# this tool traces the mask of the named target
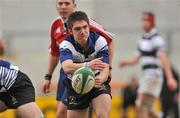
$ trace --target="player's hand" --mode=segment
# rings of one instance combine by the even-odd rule
[[[126,66],[127,64],[125,60],[123,60],[119,62],[119,68],[122,68]]]
[[[167,83],[168,87],[170,90],[174,90],[177,89],[177,83],[175,79],[169,79]]]
[[[49,80],[43,80],[42,91],[42,92],[46,94],[49,93],[50,93],[50,87],[51,81]]]
[[[101,70],[105,68],[105,65],[102,60],[102,56],[101,58],[98,58],[93,60],[89,62],[89,68],[91,68],[93,70]]]
[[[101,78],[100,77],[96,77],[95,80],[95,88],[101,88],[103,85],[105,81]]]

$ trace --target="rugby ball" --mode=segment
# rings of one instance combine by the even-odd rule
[[[90,68],[86,67],[82,67],[80,68],[73,73],[75,74],[73,74],[71,83],[72,87],[77,94],[85,94],[91,91],[92,89],[95,85],[95,79],[94,79],[95,77],[93,72]]]

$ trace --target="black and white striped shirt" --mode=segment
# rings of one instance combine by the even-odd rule
[[[15,82],[18,75],[19,70],[18,67],[14,66],[10,63],[6,61],[2,60],[0,60],[0,92],[3,92],[9,89],[10,89],[10,88]]]
[[[165,42],[163,38],[159,35],[156,29],[153,29],[149,32],[144,34],[142,38],[138,41],[138,54],[140,57],[140,63],[142,67],[144,73],[150,74],[154,74],[161,73],[160,64],[161,66],[161,64],[158,58],[158,54],[164,51],[165,51]]]

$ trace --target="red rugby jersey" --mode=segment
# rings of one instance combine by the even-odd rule
[[[61,17],[58,17],[58,18],[54,20],[51,26],[50,33],[51,42],[50,47],[50,54],[54,56],[59,56],[59,45],[69,34],[69,33],[66,27],[65,26],[63,21]],[[97,33],[105,38],[108,44],[110,44],[113,38],[112,34],[108,32],[104,29],[103,28],[103,27],[94,20],[93,19],[89,19],[90,23],[90,30],[93,31],[97,32]]]

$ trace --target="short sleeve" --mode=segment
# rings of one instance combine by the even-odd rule
[[[9,69],[10,69],[11,64],[7,61],[1,60],[0,61],[0,66],[5,67]]]
[[[104,37],[100,36],[96,42],[95,45],[96,56],[98,57],[102,57],[103,59],[101,60],[105,63],[109,64],[109,56],[108,49],[108,45]]]
[[[63,41],[60,45],[60,50],[59,48],[60,52],[59,50],[60,54],[60,62],[63,63],[65,61],[71,59],[69,60],[73,60],[73,55],[71,50],[72,46],[73,45],[69,43],[71,42],[65,41]]]
[[[159,37],[154,38],[153,42],[155,47],[157,50],[157,54],[161,52],[165,52],[166,50],[166,45],[164,39],[162,37],[158,36]]]

